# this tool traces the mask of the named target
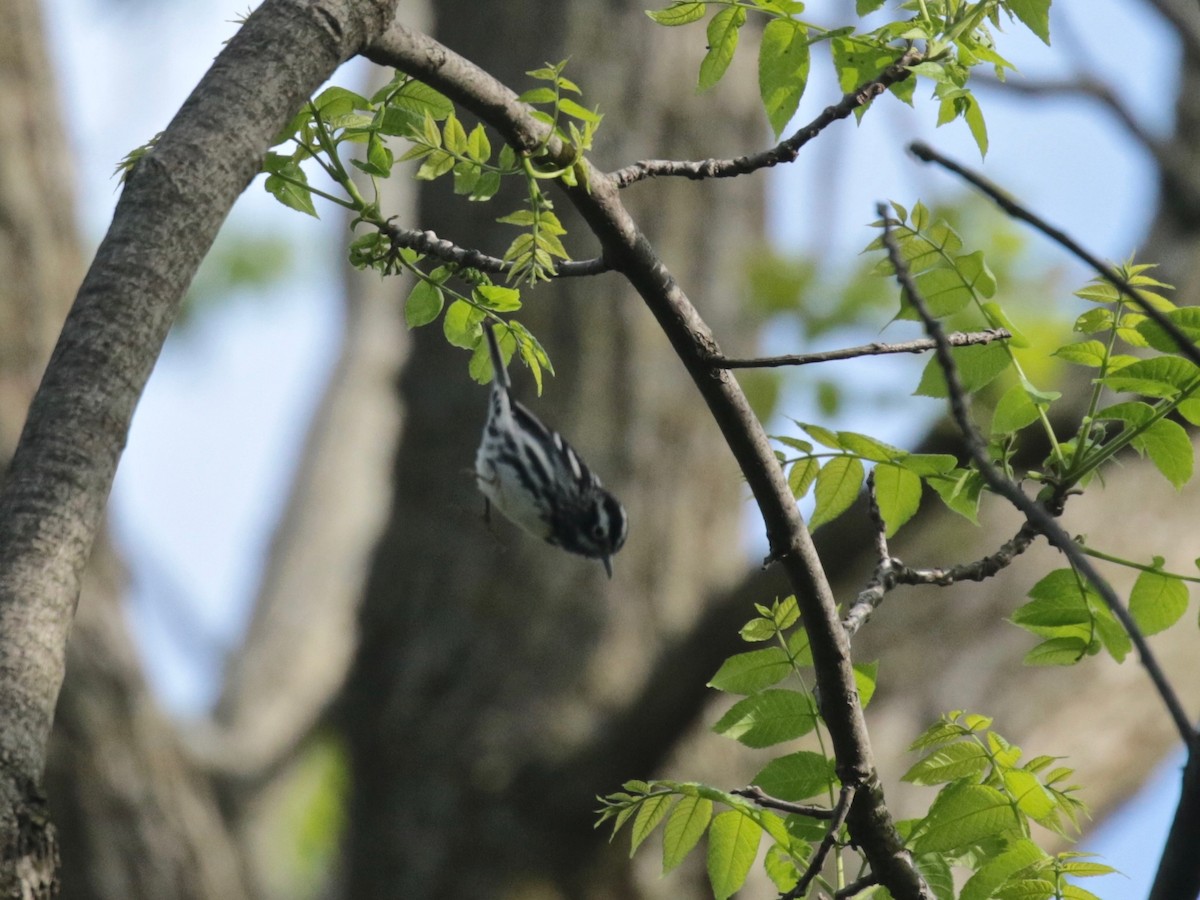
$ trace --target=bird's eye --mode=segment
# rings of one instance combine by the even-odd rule
[[[593,527],[592,532],[593,537],[598,540],[605,538],[605,529],[603,525],[598,524]]]

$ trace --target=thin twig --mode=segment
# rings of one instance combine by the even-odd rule
[[[1196,734],[1175,692],[1136,623],[1111,586],[1098,572],[1082,549],[1058,523],[1042,504],[1026,495],[1019,486],[1001,473],[991,462],[984,442],[968,413],[966,392],[940,322],[932,316],[901,254],[891,230],[894,224],[886,204],[879,204],[878,212],[884,223],[883,239],[898,280],[909,301],[920,316],[930,336],[938,342],[936,353],[946,381],[952,415],[962,435],[968,451],[987,484],[1024,514],[1028,523],[1066,556],[1074,569],[1093,585],[1105,604],[1126,630],[1185,744],[1191,746]]]
[[[786,813],[805,816],[810,818],[826,820],[833,818],[835,810],[817,806],[807,805],[781,800],[765,793],[762,789],[755,785],[750,785],[744,788],[731,791],[732,794],[749,799],[761,807]]]
[[[922,142],[913,142],[908,149],[919,159],[925,162],[933,162],[964,179],[985,194],[1012,217],[1026,222],[1069,251],[1136,304],[1146,316],[1162,327],[1177,345],[1181,354],[1200,367],[1200,348],[1169,318],[1124,277],[1061,230],[1046,221],[1014,200],[997,186],[980,175],[947,158]]]
[[[734,177],[795,160],[801,148],[832,123],[848,117],[857,109],[866,105],[893,85],[906,80],[911,74],[909,67],[921,61],[923,53],[911,47],[878,76],[843,96],[840,102],[825,109],[817,118],[777,145],[765,151],[732,159],[680,160],[643,160],[617,170],[609,175],[620,189],[650,177],[679,176],[695,179]]]
[[[937,348],[933,339],[923,338],[899,343],[888,343],[874,342],[870,344],[828,351],[757,358],[731,358],[720,356],[713,357],[711,362],[714,367],[724,369],[758,368],[792,366],[797,366],[877,355],[926,352]],[[947,340],[955,347],[984,344],[1011,338],[1011,333],[1004,329],[988,329],[977,332],[957,332],[947,335]]]
[[[812,882],[820,872],[829,853],[837,841],[838,833],[844,823],[856,790],[853,785],[843,785],[838,802],[834,809],[832,817],[827,827],[824,838],[814,853],[808,865],[795,886],[789,891],[781,895],[779,900],[794,900],[804,895]]]
[[[431,230],[404,229],[389,223],[379,229],[389,238],[393,248],[410,248],[424,254],[462,266],[498,274],[506,274],[512,269],[513,263],[483,253],[477,250],[464,248],[438,236]],[[561,261],[555,267],[555,276],[560,277],[575,277],[595,275],[609,271],[609,265],[600,257],[590,259]]]

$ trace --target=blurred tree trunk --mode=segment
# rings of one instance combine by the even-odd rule
[[[539,795],[521,789],[532,770],[550,774],[604,737],[606,715],[635,696],[662,641],[691,627],[708,592],[742,570],[740,485],[734,463],[697,395],[636,295],[614,275],[537,287],[518,315],[546,345],[558,373],[536,399],[524,369],[514,366],[517,389],[543,418],[562,431],[628,507],[632,531],[609,584],[600,565],[529,539],[498,519],[487,525],[471,473],[488,391],[466,378],[467,355],[448,346],[436,325],[413,333],[414,353],[398,388],[406,411],[405,437],[395,461],[393,512],[376,554],[361,617],[361,650],[340,710],[352,757],[354,785],[345,855],[346,896],[362,900],[379,897],[631,896],[620,875],[590,872],[601,837],[591,830],[594,794],[613,787],[611,771],[647,776],[666,746],[619,748],[627,756],[571,769],[571,778],[538,777]],[[541,2],[436,4],[436,37],[520,91],[528,69],[571,56],[567,74],[584,86],[584,102],[609,113],[595,157],[603,167],[647,155],[727,154],[761,142],[763,131],[748,69],[698,104],[690,75],[704,50],[700,34],[647,27],[641,3]],[[736,184],[642,185],[631,199],[641,223],[723,339],[744,335],[737,315],[740,254],[761,235],[760,181]],[[502,254],[514,231],[491,223],[522,202],[510,192],[484,208],[449,198],[439,182],[423,198],[418,224],[462,245]],[[572,254],[581,259],[597,252],[578,222],[568,221]]]
[[[127,631],[119,598],[124,588],[121,567],[110,543],[102,536],[96,543],[86,576],[68,653],[67,674],[58,707],[46,778],[52,818],[57,825],[62,859],[62,896],[74,900],[159,900],[179,898],[244,898],[238,860],[208,786],[190,768],[175,740],[172,725],[158,709],[146,687]],[[74,218],[71,156],[58,116],[58,103],[36,0],[14,0],[6,9],[6,39],[0,43],[0,273],[0,445],[0,459],[8,461],[32,396],[84,269]]]

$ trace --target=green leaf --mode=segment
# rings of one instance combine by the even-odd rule
[[[759,52],[758,73],[760,94],[765,111],[777,139],[795,114],[806,86],[810,65],[810,56],[807,30],[801,23],[789,18],[778,18],[770,21],[764,29]]]
[[[816,478],[820,468],[819,461],[812,456],[798,461],[792,465],[788,478],[789,487],[794,497],[799,499],[805,495],[813,482]]]
[[[1138,323],[1137,330],[1146,340],[1151,347],[1165,353],[1180,353],[1176,341],[1157,322],[1147,318]],[[1200,340],[1200,307],[1185,307],[1167,312],[1165,316],[1194,344]]]
[[[1019,769],[1011,769],[1004,772],[1002,777],[1007,790],[1015,799],[1021,812],[1035,820],[1043,820],[1054,811],[1056,804],[1053,798],[1032,772]]]
[[[966,93],[960,98],[964,106],[962,114],[974,139],[982,157],[986,156],[989,144],[986,126],[981,107],[973,95]]]
[[[815,489],[816,506],[809,524],[811,529],[815,529],[822,524],[834,520],[849,508],[857,497],[865,476],[863,465],[857,458],[846,456],[839,456],[826,463],[817,475]]]
[[[1060,895],[1053,882],[1040,878],[1027,878],[1011,881],[1004,885],[995,892],[993,896],[996,900],[1050,900]]]
[[[270,154],[264,165],[272,173],[265,180],[264,188],[280,202],[286,206],[318,218],[310,191],[303,185],[307,185],[307,175],[295,160],[275,154]],[[304,183],[302,185],[295,184],[281,176]]]
[[[1089,648],[1088,642],[1079,637],[1057,637],[1040,643],[1027,653],[1023,661],[1026,665],[1037,666],[1064,666],[1075,665],[1087,655]]]
[[[1008,0],[1007,7],[1018,19],[1046,44],[1050,45],[1049,28],[1049,13],[1052,0]]]
[[[731,62],[737,47],[739,38],[739,31],[746,21],[746,12],[743,6],[728,6],[716,13],[707,26],[708,52],[700,64],[698,90],[702,92],[710,89],[720,80]]]
[[[782,647],[774,647],[741,653],[728,658],[708,683],[709,687],[729,693],[750,694],[777,683],[792,672],[791,662]]]
[[[978,512],[984,483],[981,475],[976,470],[960,469],[947,474],[952,477],[930,479],[929,483],[949,509],[966,518],[973,523],[978,524]]]
[[[887,527],[887,536],[890,537],[918,511],[922,494],[922,483],[919,477],[907,469],[893,464],[881,463],[874,468],[875,490],[880,512]]]
[[[957,459],[951,454],[907,454],[894,462],[923,477],[945,474],[954,469],[957,464]]]
[[[1047,858],[1046,854],[1029,839],[1022,838],[1011,843],[1001,852],[982,865],[963,886],[959,900],[989,900],[997,889],[1013,875]]]
[[[446,339],[453,346],[473,350],[481,341],[480,323],[485,319],[485,313],[463,300],[455,300],[448,306],[443,322],[443,328]]]
[[[833,449],[843,449],[838,435],[834,432],[821,426],[807,423],[796,422],[802,428],[816,441],[823,446]]]
[[[1178,491],[1192,478],[1194,459],[1193,447],[1187,433],[1181,425],[1169,419],[1159,419],[1131,441],[1135,448],[1146,453],[1157,468]]]
[[[450,154],[442,150],[433,150],[424,159],[415,176],[418,180],[433,180],[452,171],[456,163],[455,158]]]
[[[861,17],[881,8],[887,0],[856,0],[856,14]]]
[[[771,844],[765,854],[763,864],[767,875],[780,893],[786,893],[795,887],[799,879],[799,871],[792,853],[779,844]]]
[[[516,289],[497,285],[479,285],[474,290],[475,297],[481,305],[498,312],[509,312],[517,310],[521,307],[520,291]]]
[[[669,793],[653,794],[641,803],[631,831],[631,839],[630,856],[632,857],[640,845],[653,831],[665,816],[675,801],[676,795]]]
[[[951,348],[951,354],[955,361],[964,389],[969,393],[975,393],[990,382],[1011,365],[1011,359],[1005,347],[1000,342],[991,344]],[[943,373],[936,357],[932,357],[927,363],[915,395],[936,398],[946,398],[948,394]]]
[[[1002,396],[995,409],[991,426],[992,437],[1014,433],[1038,420],[1039,416],[1038,407],[1029,396],[1024,386],[1018,383],[1009,388]]]
[[[409,81],[394,94],[389,101],[389,105],[406,111],[422,119],[427,114],[435,120],[443,120],[452,113],[454,108],[451,101],[435,89],[416,81]]]
[[[739,701],[719,719],[713,727],[714,732],[732,738],[749,747],[762,748],[803,736],[815,727],[817,714],[812,697],[794,690],[768,689]]]
[[[1115,391],[1128,391],[1154,397],[1171,398],[1200,381],[1200,369],[1191,361],[1176,357],[1160,357],[1135,361],[1103,379],[1105,385]]]
[[[1073,330],[1080,333],[1095,333],[1111,329],[1114,323],[1114,316],[1112,310],[1105,308],[1094,308],[1080,315],[1076,320],[1073,326]]]
[[[849,431],[840,431],[836,433],[839,445],[851,453],[869,460],[879,462],[891,462],[905,456],[905,451],[869,436]]]
[[[984,785],[959,783],[950,785],[940,791],[912,845],[916,852],[944,852],[966,847],[988,838],[997,837],[1020,830],[1020,824],[1006,796],[996,789]]]
[[[441,312],[444,304],[444,294],[440,287],[426,280],[419,280],[409,295],[405,304],[405,317],[408,328],[416,328],[434,321]]]
[[[702,2],[677,2],[661,10],[646,10],[646,15],[659,24],[666,26],[678,26],[685,25],[703,18],[706,8],[706,4]]]
[[[714,818],[709,830],[707,867],[716,900],[726,900],[742,886],[756,857],[762,831],[761,827],[750,818],[737,811],[731,810],[720,813]]]
[[[1189,600],[1188,590],[1180,579],[1158,572],[1142,571],[1136,581],[1129,597],[1129,610],[1143,634],[1148,636],[1163,631],[1177,622],[1186,611]]]
[[[664,874],[678,866],[696,845],[712,820],[713,802],[707,798],[698,796],[683,796],[672,811],[664,830],[663,845],[663,870]]]
[[[1099,410],[1093,417],[1097,420],[1114,420],[1121,421],[1135,427],[1140,426],[1154,417],[1155,411],[1153,407],[1141,401],[1124,401]]]
[[[861,706],[866,709],[876,690],[879,662],[855,663],[853,667],[856,689],[858,693]]]
[[[915,763],[901,778],[902,781],[923,785],[941,784],[980,775],[987,769],[990,763],[986,750],[974,741],[961,741],[939,749]]]
[[[836,781],[833,761],[818,753],[807,751],[799,751],[772,760],[750,781],[769,795],[785,801],[798,802],[823,793]]]
[[[884,71],[899,55],[899,51],[890,49],[876,42],[855,37],[835,37],[831,42],[831,50],[840,88],[844,94],[852,91],[866,82],[874,79]]]
[[[1103,365],[1108,355],[1107,347],[1101,342],[1095,339],[1065,345],[1057,349],[1052,355],[1071,363],[1097,368]]]

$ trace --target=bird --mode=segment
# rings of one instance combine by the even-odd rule
[[[511,384],[493,322],[482,325],[493,368],[492,388],[482,439],[476,455],[475,477],[488,508],[494,507],[523,530],[569,552],[600,560],[611,580],[613,557],[625,543],[629,523],[622,504],[606,489],[561,434],[549,428],[511,395]]]

